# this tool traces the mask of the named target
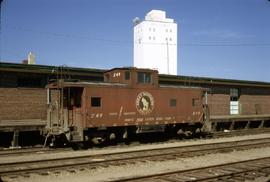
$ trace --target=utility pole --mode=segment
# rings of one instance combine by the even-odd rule
[[[2,59],[2,20],[1,22],[2,18],[2,4],[3,0],[0,0],[0,63]]]
[[[166,39],[166,43],[167,53],[167,74],[170,74],[170,69],[169,68],[170,64],[169,59],[169,46],[168,39]]]

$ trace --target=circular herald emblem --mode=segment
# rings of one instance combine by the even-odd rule
[[[142,92],[138,94],[136,101],[136,106],[137,110],[140,114],[144,115],[148,114],[152,112],[154,108],[154,99],[152,95],[150,93],[146,92]]]

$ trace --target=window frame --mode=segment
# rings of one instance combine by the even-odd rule
[[[230,101],[239,101],[240,95],[240,89],[238,88],[230,88]]]
[[[125,76],[125,80],[130,80],[130,79],[131,74],[130,71],[125,71],[124,76],[125,74],[124,78]]]
[[[99,108],[102,107],[102,98],[101,97],[93,96],[95,97],[91,97],[91,99],[90,106],[95,108]]]
[[[140,84],[151,84],[152,82],[152,73],[148,72],[137,72],[137,83]]]
[[[192,107],[199,107],[201,102],[199,98],[192,98]]]
[[[177,99],[175,98],[171,98],[169,102],[169,106],[172,107],[177,107]]]

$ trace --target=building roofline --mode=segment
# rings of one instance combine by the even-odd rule
[[[177,84],[181,83],[190,84],[194,83],[197,84],[220,85],[236,86],[244,86],[261,87],[270,88],[270,82],[254,81],[243,80],[229,79],[216,78],[204,77],[199,77],[179,75],[171,75],[159,74],[159,82],[163,84],[169,83],[172,84]],[[31,65],[15,63],[0,62],[0,71],[19,72],[27,73],[46,74],[51,74],[58,69],[62,67],[60,66],[38,65]],[[98,77],[103,78],[103,73],[117,69],[130,69],[133,67],[128,67],[116,68],[108,70],[102,69],[85,68],[73,67],[66,67],[64,66],[62,71],[66,74],[82,76],[94,76]],[[149,68],[144,70],[150,70]]]
[[[147,20],[143,20],[138,23],[134,25],[134,27],[144,22],[148,22],[161,23],[174,24],[178,25],[177,24],[177,22],[176,21],[172,22],[167,22],[159,21]]]
[[[214,85],[220,85],[247,86],[266,87],[270,88],[270,82],[254,81],[245,80],[229,79],[218,78],[204,77],[185,76],[183,75],[170,75],[160,74],[159,77],[159,81],[162,82],[170,82],[179,83],[184,82],[188,84],[191,83],[203,84]]]
[[[32,65],[26,64],[14,63],[0,62],[0,71],[22,72],[28,73],[47,74],[52,74],[56,72],[58,68],[59,69],[62,69],[62,72],[66,74],[67,73],[73,75],[89,75],[98,74],[95,76],[98,76],[107,70],[88,68],[71,67],[65,66],[60,66],[40,65],[36,65],[38,64]]]
[[[115,68],[104,71],[104,73],[110,72],[116,70],[138,70],[138,69],[142,71],[148,71],[146,72],[150,71],[153,72],[154,71],[159,72],[156,70],[147,68],[143,68],[131,67],[118,67],[116,68]]]

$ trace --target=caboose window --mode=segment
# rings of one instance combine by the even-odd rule
[[[101,97],[91,97],[91,106],[94,107],[101,107]]]
[[[138,72],[137,75],[137,82],[140,83],[151,83],[151,73],[145,72]]]
[[[170,99],[170,106],[172,107],[176,107],[177,101],[176,99]]]
[[[130,80],[130,71],[125,71],[125,80]]]
[[[110,74],[106,74],[105,76],[108,82],[110,79]]]
[[[195,107],[200,106],[200,100],[197,98],[193,98],[192,101],[192,106]]]

